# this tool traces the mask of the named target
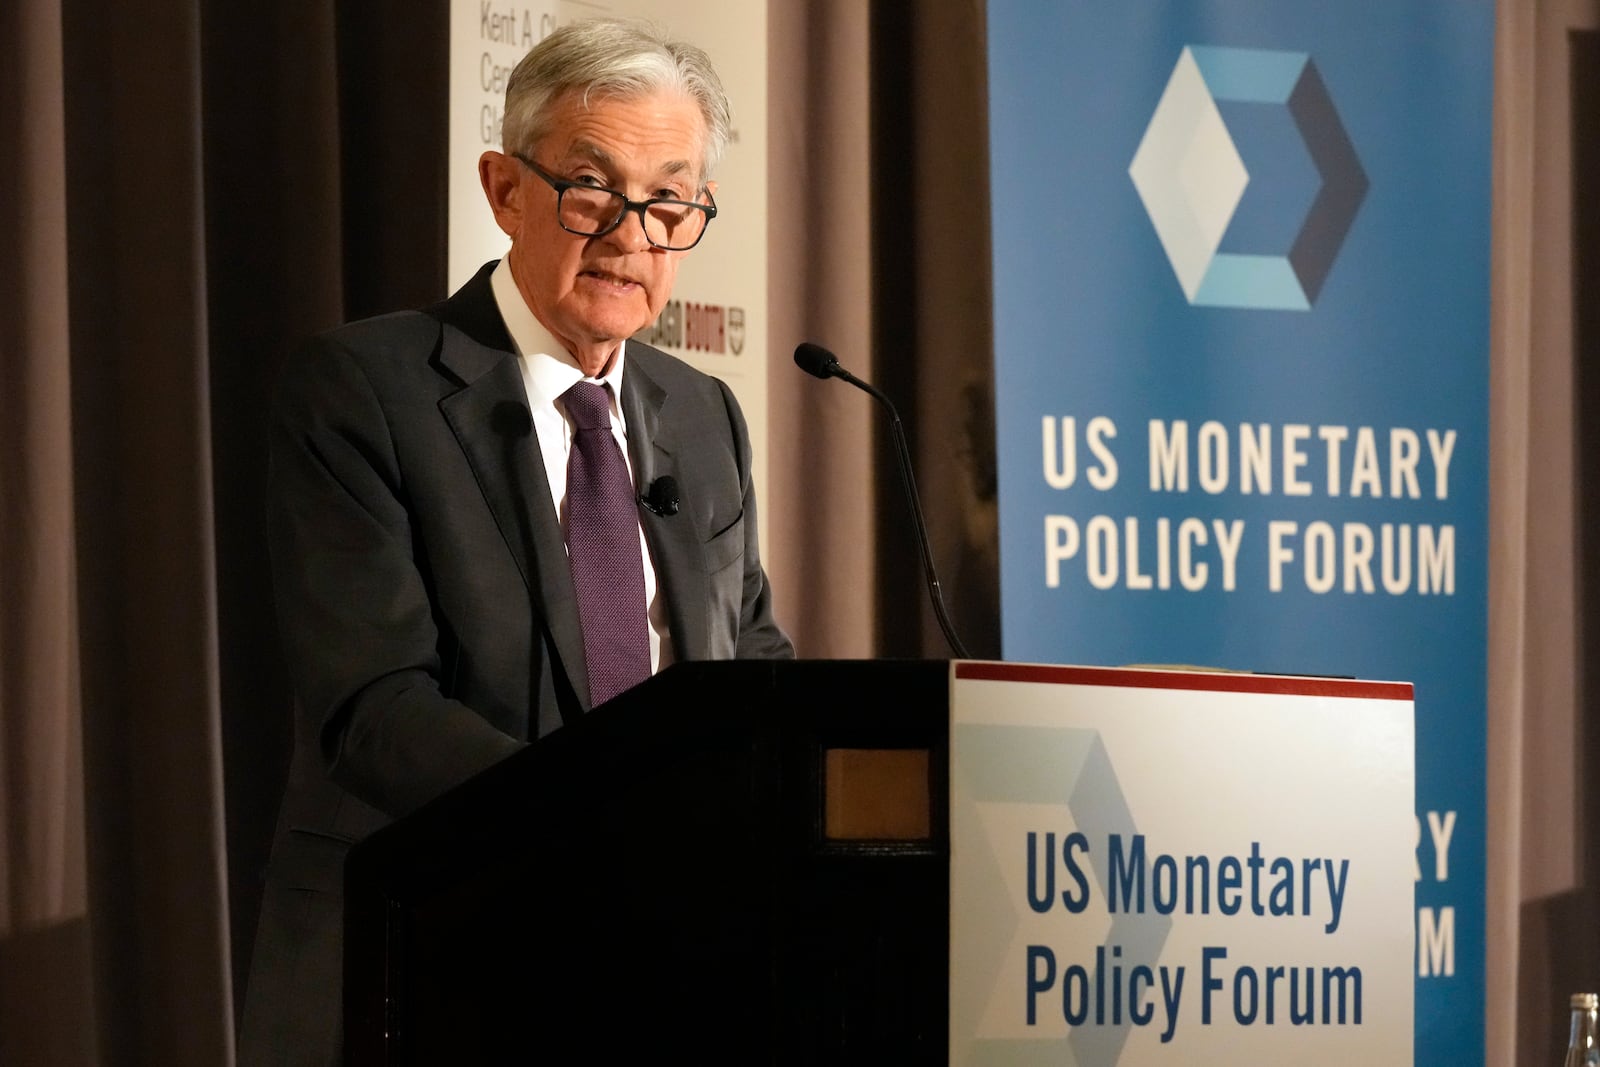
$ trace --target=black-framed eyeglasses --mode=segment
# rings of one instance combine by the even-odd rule
[[[621,191],[555,177],[521,153],[514,153],[515,158],[558,192],[557,216],[559,225],[568,232],[582,236],[602,236],[617,228],[629,212],[638,212],[649,244],[664,250],[686,251],[698,243],[718,209],[708,190],[705,194],[708,204],[670,199],[629,200]]]

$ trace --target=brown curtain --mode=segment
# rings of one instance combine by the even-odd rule
[[[275,643],[259,523],[265,413],[277,362],[293,339],[337,321],[343,313],[335,49],[331,9],[319,2],[238,5],[182,0],[21,0],[0,12],[0,271],[0,668],[0,1064],[216,1064],[232,1061],[232,993],[247,961],[261,872],[287,753],[288,698]]]
[[[202,6],[202,155],[206,269],[204,283],[209,335],[206,357],[209,391],[217,677],[224,778],[229,944],[235,1021],[242,1003],[266,863],[291,746],[291,696],[278,648],[262,526],[268,409],[278,365],[295,343],[342,320],[346,301],[347,214],[343,205],[344,162],[336,10],[324,0],[286,0],[260,5],[215,0]]]
[[[953,625],[970,657],[1000,656],[998,542],[994,423],[992,290],[990,277],[988,114],[985,5],[979,0],[940,3],[880,2],[871,8],[874,339],[881,387],[899,400],[916,464],[919,495],[930,518],[930,543]],[[953,657],[930,605],[909,514],[880,432],[878,534],[883,553],[876,580],[880,599],[879,655]]]
[[[4,299],[4,543],[3,660],[7,905],[0,917],[0,1058],[8,1062],[225,1062],[230,1042],[217,680],[199,106],[199,11],[181,3],[91,4],[31,0],[8,11],[0,64],[7,72],[0,178],[10,271]]]
[[[771,336],[769,440],[770,560],[781,617],[808,658],[952,656],[934,618],[883,412],[865,395],[838,382],[810,381],[789,362],[796,343],[808,339],[834,351],[843,364],[896,397],[909,440],[932,549],[954,626],[972,655],[998,657],[998,549],[993,432],[993,372],[988,233],[988,173],[983,4],[978,0],[944,3],[769,0],[769,211]]]
[[[246,5],[202,0],[15,0],[0,9],[0,487],[0,1064],[218,1064],[231,1060],[233,995],[248,961],[259,883],[287,753],[288,703],[258,533],[265,415],[277,362],[295,341],[348,315],[432,299],[443,276],[436,116],[425,91],[438,77],[441,0],[401,7],[362,0]],[[975,654],[998,654],[988,239],[959,220],[988,217],[982,2],[769,0],[773,395],[767,528],[781,615],[807,656],[941,655],[879,418],[868,399],[839,383],[807,380],[787,360],[799,339],[819,341],[901,402],[950,609]],[[1564,994],[1598,976],[1595,760],[1586,667],[1600,635],[1600,582],[1589,559],[1600,525],[1585,485],[1595,467],[1600,237],[1596,235],[1597,0],[1500,0],[1496,104],[1491,612],[1488,1063],[1552,1063]]]
[[[772,0],[768,7],[769,117],[769,303],[768,514],[762,518],[770,543],[767,562],[775,590],[778,614],[803,658],[867,658],[875,653],[876,594],[874,412],[867,397],[839,382],[811,380],[792,364],[792,352],[802,340],[822,344],[865,378],[876,373],[872,349],[872,232],[869,121],[868,6],[855,0]]]
[[[75,584],[68,346],[65,163],[60,12],[56,4],[37,4],[0,11],[0,245],[16,253],[0,257],[0,676],[0,1021],[0,1062],[86,1062],[93,1041],[85,1026],[90,986],[84,841],[82,724],[78,682]],[[36,1014],[40,1003],[61,1004],[60,1013]]]
[[[1565,1045],[1566,996],[1600,988],[1600,854],[1594,843],[1600,799],[1600,733],[1591,665],[1600,653],[1600,514],[1592,488],[1600,465],[1600,337],[1595,326],[1600,300],[1600,237],[1595,224],[1600,185],[1595,133],[1600,126],[1600,63],[1595,62],[1600,6],[1595,0],[1499,0],[1497,26],[1492,317],[1488,865],[1487,1062],[1532,1065],[1557,1062]]]

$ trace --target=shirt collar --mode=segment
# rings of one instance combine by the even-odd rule
[[[552,406],[564,392],[579,381],[589,380],[609,385],[613,414],[620,414],[619,398],[626,353],[626,341],[620,342],[617,354],[606,374],[597,378],[588,378],[582,371],[573,355],[555,339],[531,311],[516,284],[510,269],[509,258],[504,257],[490,276],[493,293],[515,350],[523,366],[523,375],[532,403]]]

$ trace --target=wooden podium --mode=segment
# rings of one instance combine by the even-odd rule
[[[366,1065],[567,1061],[576,1047],[586,1062],[618,1062],[675,1051],[703,1063],[944,1062],[947,1047],[948,859],[948,664],[941,662],[681,663],[368,839],[353,850],[347,868],[345,1007],[347,1062]]]

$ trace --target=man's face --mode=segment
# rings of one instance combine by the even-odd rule
[[[557,221],[557,190],[524,167],[515,194],[518,211],[499,215],[500,225],[511,235],[510,268],[522,294],[538,320],[576,355],[587,374],[602,371],[618,342],[651,323],[669,298],[682,252],[665,251],[648,244],[638,212],[629,212],[614,231],[594,238],[567,233]],[[705,130],[700,108],[686,96],[665,92],[637,98],[592,97],[586,107],[578,93],[559,98],[551,113],[550,131],[526,155],[554,177],[618,190],[634,201],[663,198],[692,201],[700,200]]]

